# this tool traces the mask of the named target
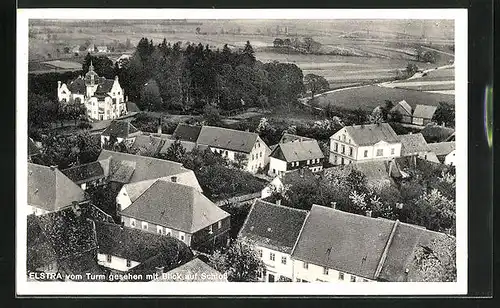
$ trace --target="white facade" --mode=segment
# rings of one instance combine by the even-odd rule
[[[269,168],[268,175],[273,176],[277,175],[281,175],[287,171],[287,162],[273,157],[270,157]]]
[[[269,149],[261,139],[262,138],[258,137],[250,153],[238,152],[220,148],[210,146],[211,151],[218,154],[232,162],[236,161],[236,155],[238,154],[245,155],[246,163],[244,170],[252,173],[256,173],[259,168],[264,168],[269,160],[268,157],[270,153]]]
[[[99,265],[115,270],[123,272],[129,271],[131,269],[139,265],[140,263],[132,260],[128,260],[120,257],[98,253],[97,255],[98,263]]]
[[[295,282],[362,282],[367,282],[372,280],[357,276],[353,275],[333,269],[305,262],[298,260],[294,260],[294,266],[293,264],[294,273],[293,277]]]
[[[401,143],[388,143],[384,141],[380,141],[372,145],[364,146],[358,146],[351,138],[345,128],[343,128],[330,137],[330,153],[329,162],[334,165],[340,165],[366,161],[381,160],[387,160],[392,158],[401,157]]]
[[[33,214],[37,216],[42,215],[49,213],[49,211],[39,208],[34,206],[28,205],[27,215],[29,215]]]
[[[275,250],[260,246],[256,246],[257,252],[264,263],[266,268],[265,274],[261,276],[261,281],[270,282],[277,282],[281,276],[285,277],[292,281],[293,281],[293,267],[294,265],[290,255],[285,253],[280,252]]]
[[[283,184],[280,176],[276,176],[261,192],[261,198],[264,199],[272,195],[273,192],[281,192],[283,189]]]
[[[450,165],[456,166],[456,162],[455,158],[456,150],[454,150],[447,155],[446,156],[443,164]]]
[[[128,145],[133,144],[135,141],[135,137],[126,138],[126,139],[119,137],[116,138],[118,144],[123,142]],[[110,136],[101,135],[101,146],[102,146],[107,142],[110,140]]]

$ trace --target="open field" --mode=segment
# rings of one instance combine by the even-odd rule
[[[376,107],[383,104],[385,100],[390,100],[396,103],[402,100],[406,100],[413,108],[418,104],[437,105],[442,101],[454,104],[454,95],[447,95],[410,90],[393,88],[387,88],[374,85],[372,86],[366,86],[350,89],[343,90],[327,94],[317,97],[317,100],[320,106],[324,106],[331,103],[336,106],[352,109],[362,108],[364,110],[371,111]]]

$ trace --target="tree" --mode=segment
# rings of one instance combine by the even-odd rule
[[[248,158],[246,154],[240,153],[235,153],[235,155],[234,159],[235,159],[234,163],[235,167],[241,170],[245,169],[247,165]]]
[[[247,65],[252,66],[253,66],[256,60],[254,50],[249,41],[247,41],[243,50],[243,55],[244,55],[246,60],[245,61]]]
[[[278,38],[276,38],[273,42],[274,47],[282,47],[284,43],[284,41],[282,39]]]
[[[146,110],[161,110],[162,106],[162,99],[160,95],[160,91],[158,85],[155,80],[151,80],[145,84],[143,90],[141,94],[140,108]]]
[[[253,282],[258,281],[259,274],[265,270],[265,266],[261,259],[258,256],[253,246],[240,240],[236,240],[224,251],[216,251],[209,259],[209,264],[214,268],[220,272],[228,275],[228,280],[235,282]]]
[[[185,148],[181,144],[180,140],[177,139],[169,146],[166,153],[165,152],[165,157],[164,159],[173,161],[178,162],[182,162],[182,160],[186,152]]]
[[[408,63],[405,71],[408,78],[414,75],[418,71],[418,67],[416,65],[412,63]]]
[[[455,127],[455,110],[454,106],[445,102],[440,102],[433,117],[433,120],[439,124],[443,123],[447,126]]]
[[[381,108],[383,120],[386,121],[388,120],[390,111],[391,111],[394,106],[393,102],[390,100],[385,100],[385,102],[383,106]]]
[[[367,122],[368,118],[367,113],[360,107],[359,107],[352,112],[353,116],[354,123],[359,125],[364,124]]]
[[[418,246],[415,253],[414,261],[417,271],[417,278],[419,281],[430,282],[455,282],[457,278],[456,261],[456,238],[448,235],[443,235],[431,240],[428,246]]]
[[[100,145],[98,140],[97,140],[87,133],[81,133],[81,134],[66,136],[60,136],[53,134],[51,134],[42,140],[43,147],[41,159],[46,165],[56,165],[60,169],[65,169],[75,165],[91,162],[96,160],[100,152]]]
[[[206,105],[203,110],[203,118],[207,126],[208,125],[217,125],[221,122],[221,117],[218,108],[214,106],[210,105]]]
[[[317,75],[313,74],[307,74],[304,78],[304,85],[306,89],[307,90],[311,91],[311,99],[313,99],[315,95],[315,94],[323,92],[329,89],[329,84],[327,80],[322,76]]]

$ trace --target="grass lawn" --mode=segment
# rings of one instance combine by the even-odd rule
[[[413,107],[418,104],[437,105],[442,101],[454,104],[454,95],[448,95],[410,90],[391,88],[387,88],[376,86],[366,86],[363,87],[336,92],[318,97],[318,101],[321,107],[333,102],[335,106],[352,109],[361,108],[368,111],[372,111],[376,107],[383,104],[385,100],[390,100],[396,103],[402,100],[405,100]]]

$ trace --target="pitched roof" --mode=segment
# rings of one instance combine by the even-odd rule
[[[179,123],[174,131],[172,136],[174,140],[177,139],[184,141],[196,142],[200,134],[202,127],[200,126],[190,125],[182,123]]]
[[[435,153],[438,156],[447,155],[452,152],[455,148],[455,144],[454,140],[449,142],[431,143],[428,144],[430,151]]]
[[[124,227],[113,223],[95,222],[96,232],[99,253],[115,256],[142,263],[156,256],[161,253],[170,252],[169,259],[164,260],[164,266],[174,261],[175,256],[180,249],[190,249],[183,243],[173,237],[161,235],[154,233],[145,232],[139,229]]]
[[[384,141],[388,143],[399,143],[399,139],[397,135],[392,128],[388,123],[381,123],[379,124],[358,125],[352,126],[346,126],[345,129],[352,139],[358,146],[371,145],[375,144],[381,141]]]
[[[451,135],[455,132],[453,128],[445,127],[439,125],[433,124],[427,124],[421,131],[422,134],[426,140],[432,140],[436,139],[438,141],[444,141]]]
[[[146,156],[153,156],[159,152],[163,145],[164,141],[162,138],[151,135],[140,135],[135,138],[134,142],[131,146],[131,150],[138,155],[142,155],[151,154]]]
[[[127,183],[139,182],[144,180],[155,179],[163,177],[170,176],[189,171],[189,169],[184,168],[180,163],[149,157],[117,152],[106,150],[102,150],[97,160],[103,160],[111,157],[110,170],[110,175],[114,176],[115,172],[119,170],[119,168],[123,166],[123,170],[119,172],[129,178]],[[131,171],[133,166],[132,162],[135,164],[134,171],[131,175],[127,171]],[[123,184],[123,177],[119,177],[116,174],[118,180],[121,178]],[[122,164],[122,162],[131,162],[128,164],[126,163]]]
[[[421,152],[428,152],[429,148],[427,143],[425,139],[421,133],[415,134],[407,134],[398,136],[400,140],[402,145],[401,150],[401,156],[413,155],[417,154]]]
[[[250,153],[254,146],[258,138],[258,134],[256,133],[242,131],[224,128],[208,126],[203,126],[198,137],[197,142],[198,144],[230,150],[238,152]]]
[[[83,77],[79,76],[79,77],[70,82],[67,86],[70,92],[74,93],[86,94],[86,88],[85,81]]]
[[[298,178],[303,177],[307,178],[312,179],[316,178],[318,175],[314,173],[308,168],[301,168],[299,169],[292,170],[290,171],[285,173],[281,176],[283,184],[286,184]]]
[[[115,120],[111,122],[111,123],[104,131],[101,135],[106,136],[114,136],[118,138],[127,138],[131,136],[132,134],[136,135],[140,135],[140,131],[129,122],[127,121],[119,121]]]
[[[28,138],[28,156],[30,157],[34,155],[38,155],[41,154],[40,149],[39,149],[31,138]]]
[[[130,112],[139,112],[141,111],[135,103],[129,101],[127,102],[126,103],[127,111]]]
[[[67,206],[71,205],[73,201],[84,201],[86,198],[83,190],[56,168],[52,169],[50,167],[28,163],[28,205],[37,207],[47,211],[56,211]]]
[[[299,141],[314,140],[314,139],[293,134],[285,133],[284,132],[279,142],[280,143],[286,143],[290,142]]]
[[[404,111],[400,114],[403,114],[411,116],[412,114],[412,109],[410,105],[404,100],[403,100],[399,102],[390,110],[390,112],[401,111],[401,110]]]
[[[153,280],[157,282],[164,281],[172,282],[176,281],[189,282],[228,282],[227,278],[219,272],[204,262],[197,258],[196,258],[166,273],[162,277]]]
[[[416,105],[415,109],[413,113],[413,117],[415,117],[427,119],[432,119],[432,118],[434,114],[437,109],[437,106],[425,105]]]
[[[367,278],[374,279],[383,252],[393,227],[394,222],[357,215],[317,205],[313,205],[292,254],[293,258]]]
[[[107,79],[103,77],[101,77],[99,81],[99,83],[95,92],[97,94],[106,94],[110,92],[113,86],[114,82],[114,80],[112,79]]]
[[[187,141],[180,140],[180,142],[183,147],[186,151],[186,152],[190,152],[196,148],[197,146],[195,142]],[[160,153],[165,153],[167,152],[169,147],[176,141],[171,139],[170,139],[166,139],[160,151]]]
[[[307,211],[292,208],[274,204],[260,200],[256,200],[253,205],[238,236],[246,240],[262,246],[277,250],[284,253],[290,253],[299,235],[301,229],[307,216]]]
[[[278,152],[280,150],[284,157],[287,162],[302,161],[311,159],[324,158],[324,155],[319,146],[316,140],[310,140],[306,141],[298,141],[294,142],[282,143],[278,144],[277,148],[269,155],[276,158],[281,159],[281,158]]]
[[[156,224],[189,233],[193,233],[209,226],[230,215],[218,207],[206,197],[194,188],[189,186],[162,180],[159,180],[154,183],[138,198],[129,206],[122,211],[121,215]]]
[[[79,184],[98,179],[104,178],[109,175],[109,159],[106,159],[72,167],[60,171],[64,174],[75,183],[79,185]]]

